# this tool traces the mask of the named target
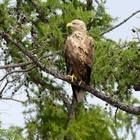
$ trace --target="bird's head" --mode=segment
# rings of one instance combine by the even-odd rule
[[[86,25],[83,21],[77,19],[73,20],[65,26],[71,28],[73,32],[77,31],[81,32],[86,33]]]

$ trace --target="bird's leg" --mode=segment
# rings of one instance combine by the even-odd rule
[[[75,79],[76,81],[77,79],[74,74],[70,75],[67,75],[71,80],[73,83]]]

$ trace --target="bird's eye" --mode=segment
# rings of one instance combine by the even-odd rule
[[[73,25],[77,24],[75,23],[74,21]]]

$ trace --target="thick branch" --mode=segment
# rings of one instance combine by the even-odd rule
[[[47,73],[52,75],[56,78],[60,79],[67,82],[80,87],[97,97],[118,108],[131,114],[138,115],[140,115],[140,107],[135,107],[128,105],[125,104],[119,101],[114,99],[107,95],[96,90],[90,86],[82,84],[80,85],[77,84],[79,83],[72,83],[70,79],[65,75],[56,70],[50,69],[46,67],[41,63],[39,62],[38,58],[33,55],[33,54],[26,50],[24,46],[23,46],[14,39],[10,37],[10,36],[5,33],[1,31],[0,30],[0,34],[5,40],[10,42],[20,49],[20,51],[21,51],[26,55],[33,61],[35,65],[39,67],[39,68]]]
[[[99,35],[101,36],[111,31],[120,26],[126,22],[135,15],[140,12],[140,10],[137,11],[133,13],[127,18],[123,20],[123,21],[111,28],[106,31],[103,32]]]

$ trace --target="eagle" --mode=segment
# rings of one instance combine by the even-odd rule
[[[90,78],[92,70],[93,63],[94,47],[94,43],[93,38],[87,35],[86,32],[87,34],[86,24],[82,21],[78,19],[74,19],[76,20],[73,20],[65,26],[71,28],[72,32],[72,34],[68,35],[65,40],[64,45],[64,49],[65,57],[67,72],[68,77],[70,78],[73,83],[75,79],[76,80],[79,81],[79,86],[82,82],[84,83],[88,85],[89,85],[90,81]],[[81,102],[83,100],[85,93],[85,91],[79,87],[72,84],[71,85],[74,97],[77,102]]]

